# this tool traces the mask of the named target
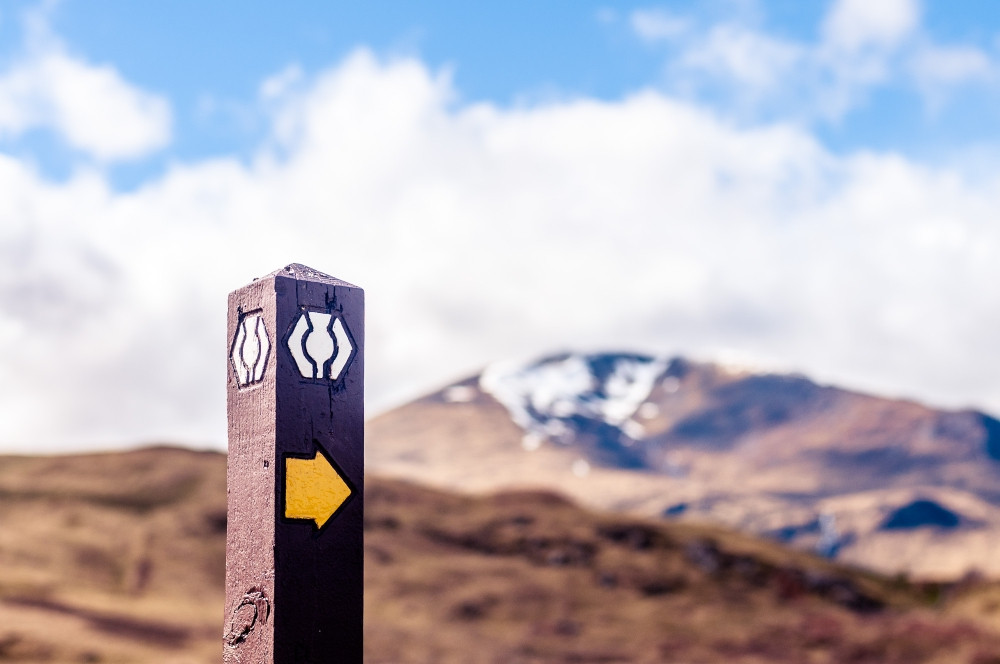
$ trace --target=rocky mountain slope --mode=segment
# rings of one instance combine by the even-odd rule
[[[771,537],[847,562],[890,573],[904,573],[923,578],[954,578],[970,572],[1000,575],[1000,459],[1000,422],[982,412],[937,410],[917,403],[875,397],[814,383],[803,376],[755,373],[685,360],[626,354],[562,355],[525,363],[496,364],[478,375],[371,420],[368,435],[368,465],[373,471],[465,491],[489,491],[514,487],[544,487],[562,492],[587,505],[651,517],[712,522]]]
[[[365,537],[365,662],[382,663],[700,662],[713,663],[811,662],[995,664],[1000,661],[1000,585],[971,579],[959,584],[914,583],[861,571],[771,542],[713,527],[587,511],[550,492],[502,493],[481,498],[442,492],[372,476],[367,481]],[[0,457],[0,662],[205,664],[220,661],[222,632],[225,507],[225,457],[217,454],[162,448],[123,453],[48,457]]]

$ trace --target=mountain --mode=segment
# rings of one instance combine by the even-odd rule
[[[366,463],[372,471],[450,489],[476,492],[532,487],[558,491],[590,507],[687,522],[709,522],[776,539],[849,563],[891,574],[903,573],[918,578],[955,578],[967,573],[1000,574],[1000,459],[1000,421],[976,411],[946,411],[907,401],[881,398],[817,384],[803,376],[753,372],[679,358],[667,359],[627,353],[566,354],[523,363],[497,363],[484,371],[369,421]]]
[[[474,497],[371,476],[366,481],[365,556],[365,661],[375,663],[562,663],[687,661],[704,663],[814,662],[994,664],[1000,660],[1000,585],[970,578],[960,584],[915,583],[862,571],[772,542],[709,526],[588,511],[549,491],[510,492]],[[0,662],[207,664],[221,658],[225,529],[225,456],[166,447],[119,453],[41,457],[0,457]]]

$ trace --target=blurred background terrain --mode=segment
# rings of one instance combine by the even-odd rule
[[[708,521],[767,536],[850,563],[886,573],[934,579],[1000,573],[1000,560],[993,555],[1000,541],[1000,422],[982,412],[939,410],[909,401],[887,399],[817,384],[802,375],[762,373],[745,368],[622,353],[566,354],[526,362],[493,364],[483,373],[374,418],[369,424],[368,466],[375,472],[432,483],[448,489],[486,491],[520,485],[551,487],[591,507],[690,521]]]
[[[980,413],[945,411],[818,386],[802,376],[755,374],[682,360],[612,353],[583,356],[562,353],[525,364],[502,363],[379,417],[369,423],[365,562],[366,662],[948,662],[982,664],[1000,661],[1000,588],[990,551],[995,534],[991,418]],[[12,456],[0,458],[0,662],[215,662],[220,657],[226,520],[225,455],[170,447],[82,455]],[[865,465],[886,455],[914,461],[871,473]]]

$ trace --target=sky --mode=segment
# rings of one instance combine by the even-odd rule
[[[630,350],[806,374],[824,383],[946,407],[1000,412],[1000,140],[1000,13],[991,2],[910,0],[595,2],[295,2],[136,3],[123,0],[8,1],[0,5],[0,452],[42,452],[101,449],[163,442],[225,448],[226,294],[262,275],[297,261],[364,287],[367,301],[367,409],[370,416],[503,359],[570,350]]]

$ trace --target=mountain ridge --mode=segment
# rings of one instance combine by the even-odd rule
[[[705,520],[772,537],[888,573],[902,572],[923,577],[955,577],[973,571],[1000,575],[1000,563],[987,552],[1000,543],[1000,421],[975,410],[938,410],[910,400],[888,399],[815,383],[803,376],[732,371],[714,364],[628,353],[560,354],[520,363],[501,363],[369,421],[369,465],[376,471],[460,490],[486,491],[523,486],[551,487],[591,507],[688,520]]]

